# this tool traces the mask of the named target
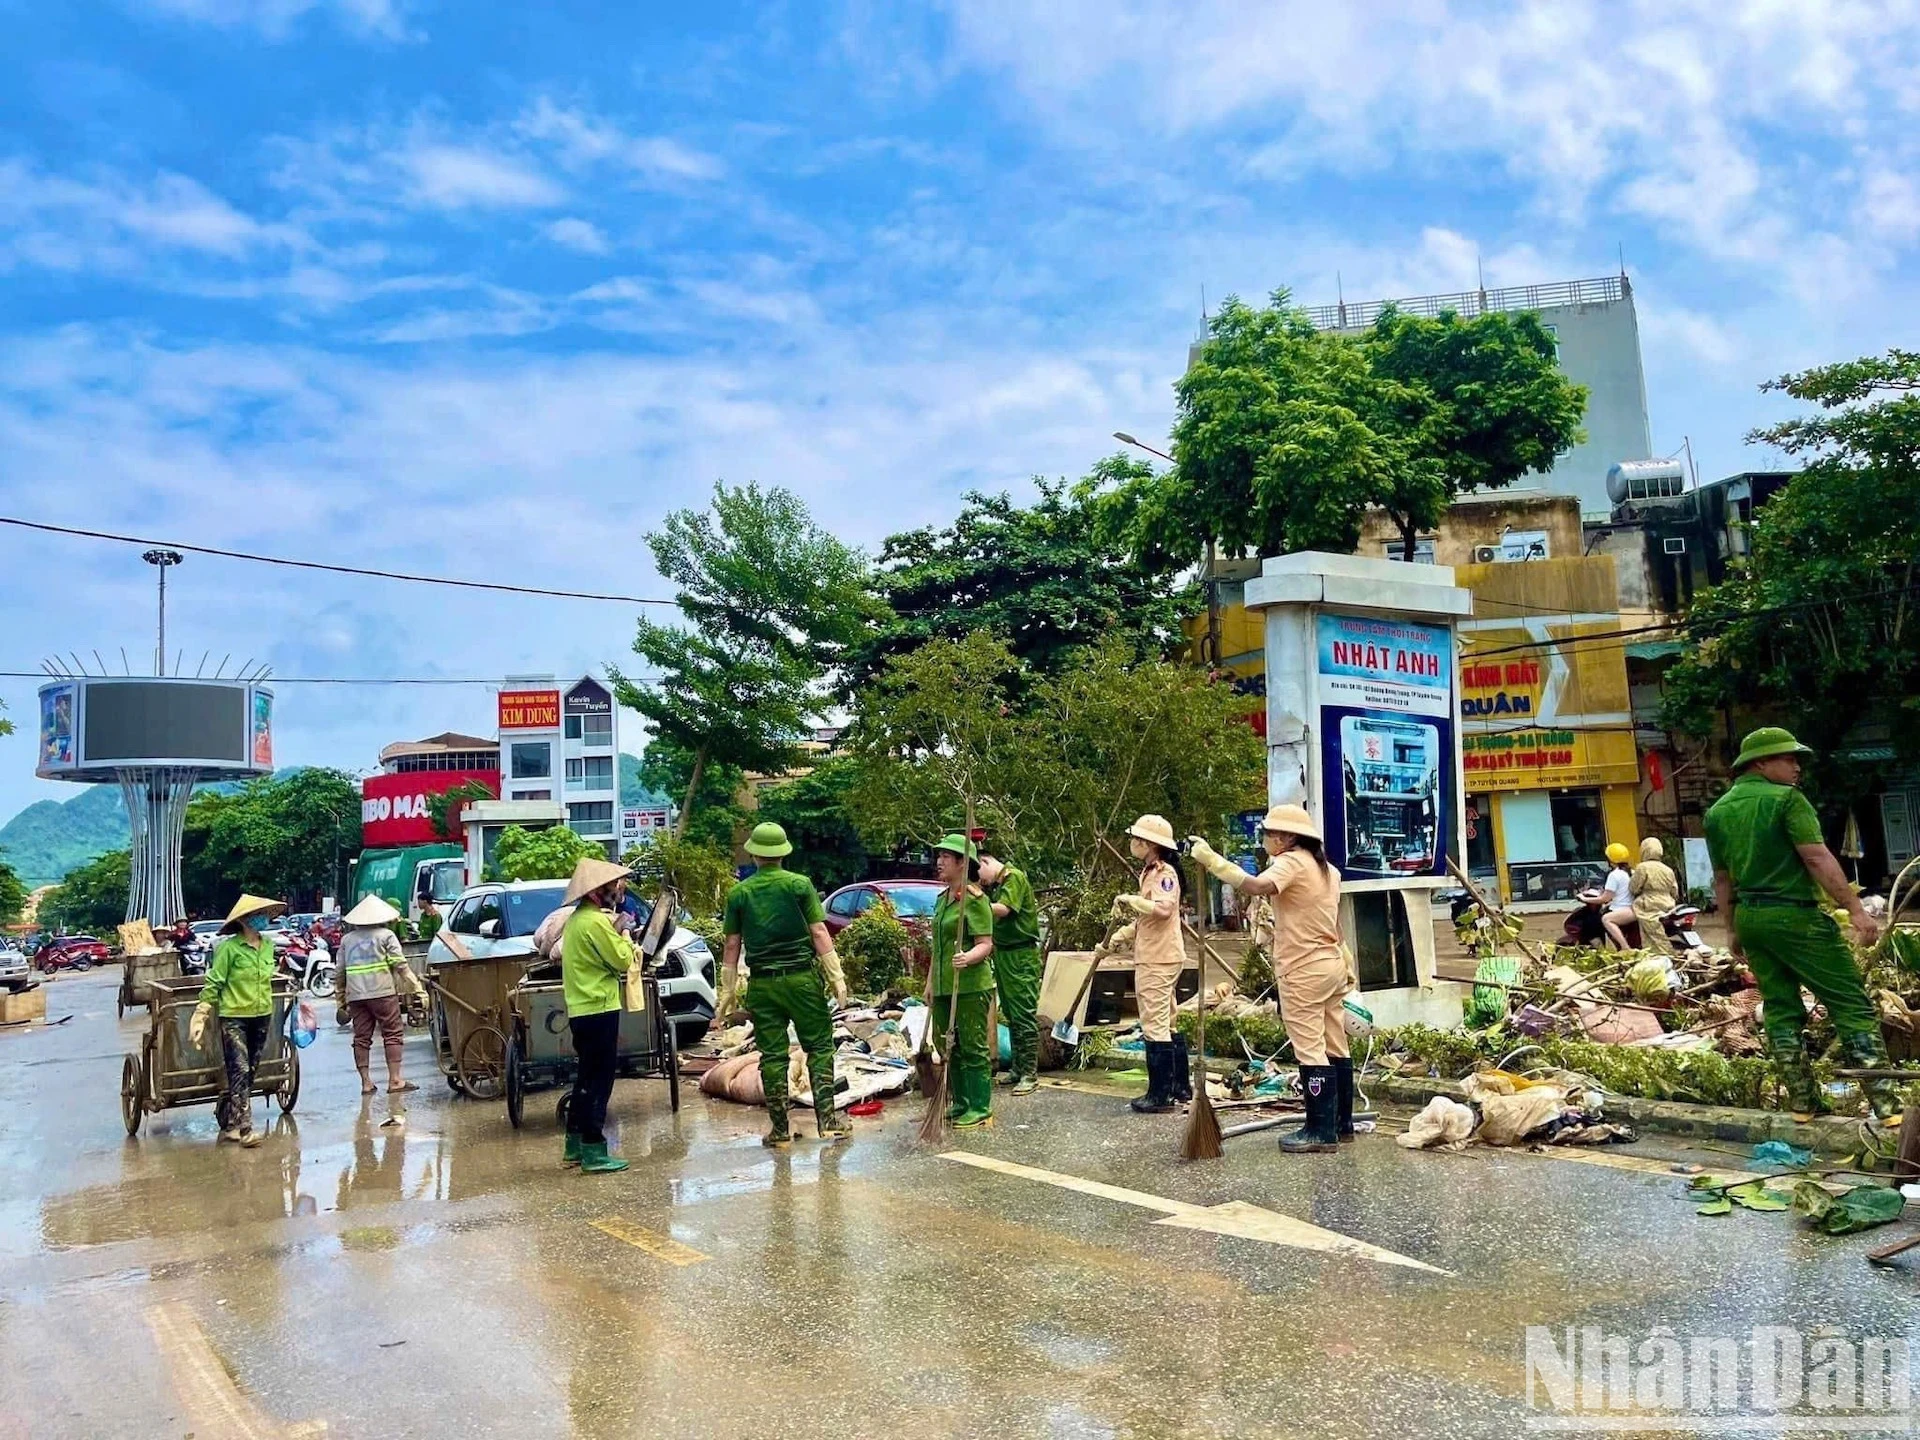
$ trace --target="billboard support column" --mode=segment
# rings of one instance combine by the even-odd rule
[[[185,915],[181,878],[184,819],[199,774],[193,769],[122,770],[120,782],[128,816],[130,833],[130,882],[126,918],[129,922],[144,918],[157,929]]]

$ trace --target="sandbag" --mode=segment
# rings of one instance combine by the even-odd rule
[[[701,1077],[700,1087],[702,1094],[738,1103],[763,1107],[765,1103],[765,1092],[760,1074],[758,1052],[749,1052],[718,1062]]]

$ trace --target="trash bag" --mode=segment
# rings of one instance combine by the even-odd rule
[[[1403,1148],[1423,1149],[1435,1146],[1452,1150],[1463,1148],[1471,1138],[1476,1119],[1472,1108],[1444,1096],[1434,1096],[1422,1111],[1413,1118],[1406,1133],[1396,1138],[1396,1143]]]
[[[1753,1163],[1773,1167],[1804,1167],[1812,1161],[1812,1152],[1779,1140],[1771,1140],[1755,1144],[1750,1158]]]
[[[290,1037],[297,1048],[304,1049],[313,1044],[317,1036],[318,1022],[316,1013],[311,1003],[303,998],[298,1003],[290,1033]]]
[[[1814,1228],[1833,1235],[1850,1234],[1879,1226],[1900,1218],[1906,1198],[1896,1189],[1870,1185],[1855,1187],[1835,1196],[1814,1180],[1804,1180],[1794,1187],[1791,1207]]]

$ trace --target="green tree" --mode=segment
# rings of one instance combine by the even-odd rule
[[[497,842],[492,868],[501,880],[512,881],[559,879],[570,877],[582,858],[604,858],[605,851],[599,844],[582,838],[567,828],[558,826],[535,830],[510,825],[502,831]]]
[[[855,767],[849,759],[830,756],[803,776],[761,792],[756,819],[779,823],[795,848],[786,866],[808,876],[824,894],[866,876],[871,858],[848,808],[848,797],[858,779]]]
[[[1532,314],[1412,318],[1390,310],[1364,335],[1350,337],[1317,329],[1282,290],[1261,310],[1231,297],[1212,318],[1198,360],[1176,383],[1175,465],[1160,476],[1124,479],[1103,493],[1109,527],[1117,520],[1144,561],[1200,561],[1210,543],[1231,557],[1313,549],[1352,552],[1368,507],[1384,507],[1400,531],[1410,559],[1418,530],[1432,527],[1462,489],[1497,488],[1550,463],[1577,441],[1586,395],[1557,371],[1551,337]]]
[[[1804,468],[1756,514],[1749,562],[1725,583],[1697,595],[1685,621],[1685,648],[1666,678],[1665,721],[1671,727],[1698,737],[1711,737],[1726,715],[1781,720],[1819,752],[1811,766],[1818,789],[1849,802],[1870,790],[1883,773],[1920,757],[1920,593],[1920,393],[1920,353],[1897,351],[1784,376],[1761,387],[1817,406],[1819,410],[1755,432],[1749,438],[1804,458]],[[1888,726],[1897,756],[1893,762],[1854,762],[1836,753],[1847,733],[1862,722]]]
[[[872,904],[849,924],[836,941],[850,991],[860,995],[878,995],[904,984],[910,970],[910,956],[915,947],[913,937],[898,917],[890,903],[883,898]]]
[[[709,923],[718,917],[733,882],[733,866],[729,849],[657,832],[630,848],[623,860],[633,872],[640,895],[656,900],[664,886],[669,887],[679,896],[682,906],[697,920]]]
[[[130,852],[124,848],[96,857],[71,872],[61,884],[43,898],[37,912],[40,924],[72,932],[109,935],[125,920],[130,888]]]
[[[190,802],[183,837],[183,892],[189,911],[201,915],[224,914],[241,892],[264,895],[296,905],[343,893],[345,862],[360,850],[360,795],[353,778],[335,769],[305,768],[252,781],[232,793],[202,792]]]
[[[19,920],[24,910],[28,897],[28,889],[11,864],[0,858],[0,924],[11,924]]]
[[[464,839],[464,831],[459,820],[460,813],[468,804],[474,801],[498,798],[497,788],[482,781],[470,780],[427,797],[428,817],[435,835],[444,840],[457,842]]]
[[[690,819],[683,803],[678,831],[683,839],[730,851],[744,812],[738,801],[744,787],[744,773],[739,767],[710,761],[701,767]],[[684,799],[691,789],[696,756],[667,736],[652,739],[640,760],[639,779],[647,788],[657,793]]]
[[[863,681],[889,660],[937,637],[956,639],[983,630],[1002,637],[1020,661],[1040,673],[1056,673],[1077,650],[1116,636],[1140,659],[1158,658],[1180,639],[1180,622],[1199,608],[1197,595],[1174,584],[1175,564],[1141,562],[1111,526],[1100,524],[1100,492],[1151,476],[1151,469],[1136,461],[1115,456],[1073,487],[1035,477],[1037,500],[1020,508],[1006,495],[969,494],[953,525],[899,533],[885,540],[875,580],[893,616],[859,642],[848,668],[851,682]]]
[[[821,684],[879,612],[863,556],[815,525],[802,502],[785,489],[716,484],[711,512],[676,510],[648,541],[661,575],[675,585],[684,628],[641,619],[633,649],[660,677],[643,684],[612,674],[621,703],[643,715],[651,738],[671,740],[693,757],[676,830],[684,836],[696,807],[706,766],[717,764],[773,775],[786,769],[822,700]]]
[[[1251,701],[1194,667],[1163,662],[1138,663],[1118,641],[1093,647],[1053,677],[1026,674],[1004,642],[990,636],[934,642],[894,661],[861,693],[849,739],[857,775],[848,803],[869,843],[890,849],[902,838],[924,845],[960,824],[968,795],[991,844],[1023,866],[1037,885],[1057,892],[1046,900],[1056,935],[1070,943],[1094,939],[1111,889],[1093,906],[1086,896],[1122,882],[1124,868],[1103,842],[1125,848],[1124,829],[1138,813],[1167,815],[1178,833],[1222,833],[1227,816],[1260,804],[1265,794],[1265,747],[1247,722]]]

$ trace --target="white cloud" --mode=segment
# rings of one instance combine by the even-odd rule
[[[546,236],[555,243],[583,254],[602,256],[609,254],[612,248],[605,233],[591,222],[575,217],[567,217],[552,222],[543,229]]]
[[[128,0],[133,8],[167,18],[210,24],[224,28],[252,29],[271,41],[289,39],[298,20],[313,11],[331,12],[348,30],[391,40],[407,39],[408,32],[401,6],[394,0]]]
[[[717,178],[724,170],[718,159],[670,137],[630,134],[614,123],[577,108],[562,108],[544,95],[517,120],[515,128],[522,136],[553,146],[564,162],[581,169],[609,163],[652,181],[701,181]]]
[[[564,191],[550,179],[517,159],[476,146],[423,142],[405,149],[396,159],[408,179],[410,196],[419,202],[439,208],[541,208],[557,204],[564,198]]]
[[[263,223],[245,214],[189,177],[163,171],[144,184],[113,173],[86,180],[47,174],[24,161],[0,162],[0,233],[17,245],[38,247],[37,259],[56,268],[77,268],[104,257],[127,257],[134,246],[148,246],[235,259],[264,248],[301,247],[305,238],[288,226]]]

